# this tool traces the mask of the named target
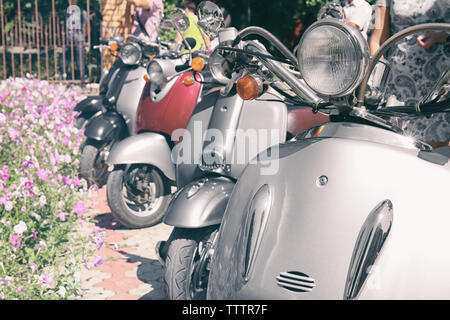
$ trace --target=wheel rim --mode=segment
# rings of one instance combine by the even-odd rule
[[[132,211],[134,215],[141,217],[146,217],[151,215],[158,211],[162,204],[164,199],[164,186],[162,178],[159,175],[154,169],[148,166],[133,166],[126,170],[124,176],[122,184],[122,193],[126,206]],[[140,175],[141,179],[130,181],[130,174]]]
[[[206,292],[209,274],[209,272],[207,269],[210,257],[209,251],[210,245],[203,243],[199,243],[194,252],[192,256],[190,267],[190,273],[188,279],[189,283],[187,285],[189,298],[192,300],[205,299]],[[199,246],[203,246],[203,250],[199,251]]]

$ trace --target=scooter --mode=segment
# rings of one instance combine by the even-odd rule
[[[209,79],[208,72],[203,69],[208,62],[208,55],[201,51],[195,51],[175,59],[170,59],[166,57],[154,58],[148,67],[147,82],[140,100],[136,118],[136,135],[127,138],[116,144],[112,149],[107,159],[107,163],[111,168],[107,182],[107,199],[113,216],[124,225],[130,228],[140,228],[152,226],[160,222],[166,210],[171,198],[172,188],[175,184],[175,166],[171,160],[172,151],[177,143],[171,140],[172,134],[178,130],[186,127],[191,116],[198,109],[197,104],[204,100],[210,89],[218,85]],[[193,48],[196,44],[190,44],[189,48]]]
[[[108,71],[104,74],[102,76],[99,83],[99,95],[89,96],[78,103],[74,109],[74,111],[79,112],[76,118],[76,122],[75,127],[79,129],[83,128],[89,119],[97,115],[102,112],[103,99],[107,92],[113,81],[116,70],[121,66],[120,60],[117,60]],[[123,37],[115,34],[115,31],[109,40],[100,40],[100,44],[94,47],[94,49],[108,48],[112,52],[117,52],[124,43]]]
[[[205,279],[207,262],[209,258],[210,245],[218,230],[231,193],[242,172],[252,158],[269,147],[284,142],[295,133],[315,125],[328,121],[328,117],[318,114],[314,116],[311,110],[289,103],[289,97],[279,94],[287,89],[262,70],[257,81],[250,83],[244,80],[234,87],[235,80],[258,68],[268,54],[263,45],[255,41],[243,41],[233,47],[234,40],[253,34],[274,38],[267,32],[261,33],[259,28],[244,29],[240,33],[234,28],[225,28],[218,31],[219,47],[211,55],[209,63],[211,73],[216,80],[225,84],[223,88],[197,107],[182,135],[182,141],[175,147],[173,160],[176,164],[176,179],[178,190],[171,201],[164,219],[164,223],[175,227],[167,242],[159,242],[156,250],[160,260],[165,266],[165,282],[169,299],[195,299],[204,298],[206,292]],[[220,9],[210,2],[204,2],[199,5],[199,21],[204,20],[203,15],[215,17],[219,15]],[[297,61],[288,50],[276,43],[275,46],[287,56],[280,59],[284,63],[289,63],[289,59]],[[243,100],[240,94],[249,86],[253,87],[250,96],[259,95],[257,100]],[[308,112],[311,120],[305,122],[303,118]],[[223,52],[225,47],[232,51],[228,54]],[[271,87],[266,86],[266,82],[271,82]],[[289,69],[290,76],[296,78]]]
[[[154,42],[145,38],[141,38],[130,35],[129,41],[120,48],[120,58],[116,62],[113,68],[109,73],[110,81],[107,92],[101,101],[102,107],[102,113],[90,119],[85,128],[84,133],[87,138],[83,146],[79,170],[80,176],[86,179],[89,184],[96,184],[101,186],[106,182],[108,170],[105,161],[113,145],[129,136],[136,134],[136,113],[143,90],[146,84],[144,77],[147,72],[147,67],[153,56],[164,56],[176,59],[182,56],[183,46],[178,46],[171,49],[169,43],[158,41]],[[178,12],[168,20],[169,24],[179,29],[188,27],[189,21],[187,17],[183,20],[184,12]],[[92,99],[92,103],[99,103],[97,99]],[[189,47],[189,42],[185,40],[185,45]]]
[[[279,165],[279,171],[273,175],[261,175],[262,161],[246,167],[231,195],[218,235],[209,246],[212,252],[207,299],[448,299],[450,291],[450,257],[445,254],[450,238],[447,228],[449,224],[448,193],[450,189],[450,148],[433,150],[428,144],[404,135],[402,130],[380,117],[384,115],[409,116],[449,111],[450,101],[445,100],[441,88],[450,78],[449,70],[440,80],[433,95],[413,107],[369,108],[364,99],[369,77],[377,62],[391,45],[409,35],[423,31],[450,31],[450,24],[439,23],[418,25],[406,29],[388,39],[368,63],[368,45],[355,29],[335,19],[327,19],[315,23],[305,32],[300,42],[298,54],[299,69],[308,86],[319,96],[326,93],[332,105],[319,104],[313,108],[330,114],[330,122],[303,132],[292,140],[278,146],[279,156],[270,161]],[[332,50],[343,52],[347,58],[337,62]],[[272,72],[280,74],[282,70],[271,68]]]

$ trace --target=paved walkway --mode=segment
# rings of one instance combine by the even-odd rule
[[[82,271],[81,276],[83,295],[82,300],[158,300],[167,299],[163,287],[163,267],[157,259],[155,252],[155,246],[158,241],[167,239],[173,227],[162,224],[149,228],[132,230],[121,226],[119,222],[113,218],[106,202],[106,187],[102,187],[95,198],[96,225],[106,231],[104,245],[97,253],[104,257],[104,261],[100,266]]]

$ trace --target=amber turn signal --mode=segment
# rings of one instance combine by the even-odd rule
[[[189,86],[193,84],[194,82],[194,81],[193,77],[189,76],[190,77],[187,77],[183,79],[183,83],[185,86]]]
[[[119,48],[118,44],[114,42],[110,44],[110,50],[115,51],[117,51]]]
[[[143,77],[143,79],[144,79],[146,83],[150,83],[150,79],[148,75],[149,74],[145,74]]]
[[[197,71],[201,71],[203,70],[205,65],[205,61],[200,57],[196,57],[192,59],[192,65],[191,65],[193,70]]]
[[[239,96],[244,100],[250,100],[254,99],[258,97],[262,91],[262,81],[259,79],[257,79],[250,75],[247,75],[238,80],[236,84],[236,89]]]

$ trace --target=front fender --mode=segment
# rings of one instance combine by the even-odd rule
[[[106,162],[111,165],[130,164],[149,164],[156,167],[161,170],[166,177],[175,182],[175,166],[171,159],[171,150],[164,136],[157,133],[147,132],[126,138],[115,145],[112,149],[108,157]]]
[[[106,141],[117,140],[125,136],[127,131],[127,127],[123,117],[116,112],[110,111],[102,114],[97,117],[90,119],[85,129],[85,134],[88,138],[99,141]]]
[[[225,178],[205,178],[191,183],[176,193],[170,204],[164,219],[165,224],[181,228],[199,228],[213,225],[221,223],[229,198],[234,187],[235,183]]]

